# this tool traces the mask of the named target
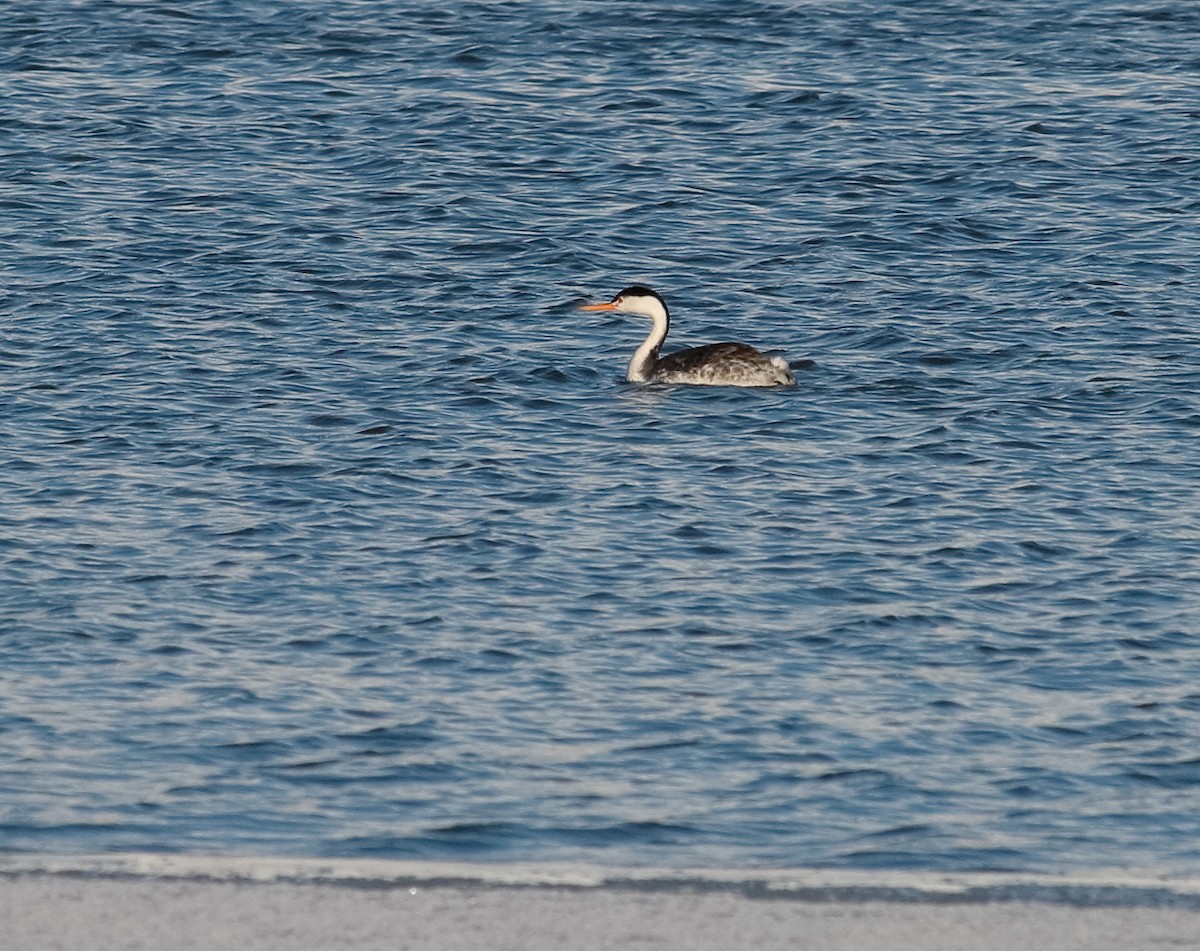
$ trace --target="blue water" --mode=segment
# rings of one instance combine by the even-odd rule
[[[46,1],[12,6],[0,32],[0,849],[51,853],[133,850],[694,865],[1017,870],[1200,869],[1200,10],[1194,2],[593,2],[367,3],[321,0]],[[575,310],[636,281],[655,286],[673,306],[675,346],[733,338],[787,351],[800,385],[787,391],[629,386],[622,374],[644,324]]]

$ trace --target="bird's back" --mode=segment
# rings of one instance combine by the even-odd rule
[[[792,385],[796,382],[786,362],[782,358],[766,355],[744,343],[724,342],[686,349],[659,358],[654,365],[653,378],[659,381],[708,385],[767,386]]]

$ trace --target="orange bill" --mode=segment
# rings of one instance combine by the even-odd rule
[[[582,305],[579,309],[583,311],[604,311],[615,310],[617,306],[614,302],[608,302],[604,303],[587,305]]]

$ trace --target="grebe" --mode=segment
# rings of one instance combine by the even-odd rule
[[[796,381],[783,357],[767,355],[746,344],[734,342],[717,343],[683,350],[660,358],[659,352],[668,333],[670,324],[668,309],[662,297],[649,287],[635,285],[622,290],[610,302],[581,306],[583,311],[613,311],[636,314],[650,318],[652,322],[650,333],[631,359],[626,380],[637,383],[653,382],[758,387],[794,385]]]

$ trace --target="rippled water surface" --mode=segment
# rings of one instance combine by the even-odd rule
[[[1191,2],[554,2],[44,2],[12,8],[0,31],[0,848],[49,852],[129,849],[653,864],[1051,870],[1122,866],[1173,872],[1200,871],[1200,307],[1200,7]],[[636,280],[657,287],[672,305],[676,346],[734,338],[787,351],[800,384],[793,390],[633,387],[622,378],[643,323],[576,311]]]

